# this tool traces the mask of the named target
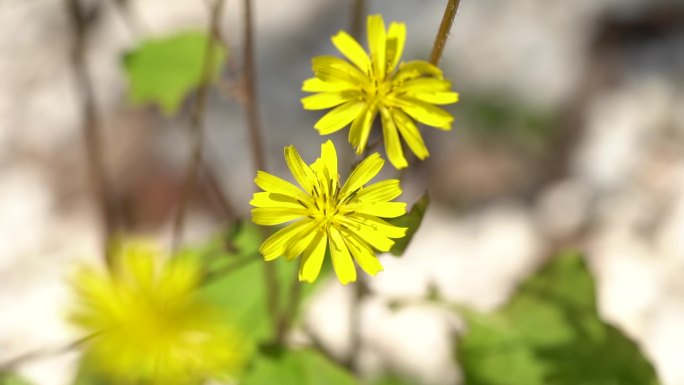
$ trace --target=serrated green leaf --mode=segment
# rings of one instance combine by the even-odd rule
[[[426,191],[417,202],[416,201],[410,210],[405,214],[399,217],[387,220],[393,225],[408,228],[406,235],[402,238],[396,240],[390,251],[391,254],[395,256],[402,256],[421,224],[430,201],[429,195]]]
[[[599,317],[596,309],[595,284],[581,257],[575,254],[566,254],[555,258],[537,273],[522,284],[507,306],[493,314],[479,314],[467,311],[461,312],[468,325],[468,331],[458,342],[457,357],[462,364],[466,385],[656,385],[658,381],[653,367],[640,351],[638,346],[617,329],[605,323]]]
[[[345,370],[327,359],[317,352],[312,350],[302,350],[298,351],[284,351],[273,353],[262,353],[257,359],[240,384],[245,385],[269,385],[273,384],[284,385],[360,385],[357,380]]]
[[[151,103],[158,104],[165,113],[169,115],[177,111],[184,98],[201,84],[208,39],[205,34],[197,32],[189,32],[158,39],[150,40],[142,43],[139,47],[126,55],[123,62],[129,85],[130,97],[131,102],[136,105]],[[226,50],[218,44],[212,44],[212,66],[210,70],[210,81],[216,80],[226,56]]]

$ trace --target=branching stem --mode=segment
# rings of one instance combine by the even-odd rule
[[[196,183],[198,171],[203,164],[202,157],[204,136],[203,132],[204,116],[209,86],[212,75],[215,71],[214,64],[216,51],[213,37],[218,29],[225,0],[215,0],[211,12],[207,35],[207,41],[205,50],[201,80],[191,114],[190,131],[192,144],[191,157],[188,162],[184,178],[183,188],[173,224],[172,249],[175,253],[180,245],[188,202]]]
[[[108,267],[112,268],[112,262],[109,250],[110,241],[117,226],[116,207],[110,193],[107,183],[100,126],[97,115],[93,86],[88,70],[85,54],[87,42],[88,23],[78,0],[66,0],[67,9],[73,26],[74,42],[71,55],[72,66],[76,82],[77,91],[81,106],[82,120],[82,128],[87,160],[90,182],[93,195],[103,222],[103,256]]]
[[[266,170],[266,162],[263,136],[260,123],[256,89],[256,67],[254,59],[254,35],[252,0],[243,0],[243,59],[245,110],[251,150],[254,165],[257,170]],[[278,282],[274,265],[270,263],[264,263],[264,276],[266,287],[267,306],[272,323],[273,331],[277,343],[282,343],[284,336],[280,330],[280,320],[278,300]],[[267,230],[262,230],[265,238]]]

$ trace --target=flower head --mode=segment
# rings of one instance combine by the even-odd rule
[[[327,113],[314,125],[322,136],[338,131],[351,123],[348,139],[355,148],[358,154],[362,153],[367,144],[374,120],[380,114],[386,152],[391,163],[399,169],[408,165],[402,149],[400,135],[413,153],[421,160],[430,155],[414,121],[443,130],[450,130],[453,118],[449,113],[435,105],[450,104],[458,101],[458,94],[450,90],[451,84],[444,79],[439,68],[425,61],[413,61],[399,64],[406,37],[406,27],[404,23],[392,22],[386,31],[381,15],[370,15],[367,21],[368,41],[370,57],[356,40],[344,31],[338,32],[332,39],[332,43],[349,61],[333,56],[314,57],[312,65],[315,76],[303,82],[302,91],[318,93],[302,99],[303,108],[313,110],[336,107]]]
[[[370,155],[355,168],[344,185],[340,186],[335,148],[331,140],[321,145],[321,157],[309,166],[302,159],[293,146],[285,147],[285,158],[289,169],[301,188],[266,172],[259,171],[254,182],[265,191],[255,193],[250,203],[257,208],[252,209],[253,222],[260,225],[275,225],[294,221],[268,238],[259,249],[267,262],[284,255],[289,261],[303,254],[299,272],[299,280],[312,282],[317,278],[328,246],[336,274],[343,284],[357,280],[353,259],[367,274],[374,275],[383,269],[373,250],[388,251],[394,243],[393,239],[405,236],[406,228],[394,226],[378,217],[390,218],[400,216],[406,212],[406,203],[391,201],[402,193],[397,179],[386,180],[365,186],[382,168],[384,161],[377,153]]]
[[[196,384],[208,378],[231,378],[239,372],[245,357],[244,346],[235,331],[219,317],[217,307],[200,299],[197,292],[201,276],[200,266],[191,260],[178,258],[168,261],[161,260],[159,251],[149,243],[137,242],[123,245],[115,253],[115,266],[110,274],[83,267],[76,275],[73,284],[76,293],[77,303],[70,313],[70,319],[77,327],[93,335],[86,348],[86,358],[103,374],[123,383],[142,383],[158,385],[177,385]]]

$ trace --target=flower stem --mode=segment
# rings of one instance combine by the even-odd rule
[[[252,156],[254,165],[257,170],[265,170],[266,166],[263,137],[259,117],[256,90],[256,68],[254,60],[253,13],[251,0],[243,0],[243,7],[243,50],[243,59],[245,106],[246,117]],[[264,277],[266,286],[267,306],[271,318],[274,335],[279,343],[283,342],[280,329],[278,302],[278,281],[273,263],[264,263]],[[262,230],[265,238],[267,230]]]
[[[32,362],[37,360],[50,358],[73,351],[80,347],[85,343],[101,334],[99,333],[95,333],[88,335],[72,341],[60,346],[49,348],[43,348],[28,352],[4,362],[0,364],[0,372],[8,372],[16,370],[18,366],[28,362]]]
[[[190,131],[192,144],[191,157],[188,162],[186,169],[183,186],[173,225],[172,242],[172,250],[176,252],[181,242],[182,233],[189,199],[192,194],[197,178],[198,171],[202,164],[202,154],[204,137],[203,132],[204,116],[209,85],[214,68],[215,47],[214,40],[215,31],[218,29],[225,0],[215,0],[211,12],[207,35],[207,41],[204,54],[203,65],[200,84],[197,93],[191,116]]]
[[[460,1],[461,0],[448,0],[448,1],[439,29],[434,42],[430,57],[430,63],[434,65],[438,65],[441,56],[455,17]]]
[[[103,146],[97,113],[92,82],[88,71],[85,54],[88,24],[87,18],[77,0],[67,0],[66,5],[73,25],[74,41],[71,57],[72,65],[76,83],[78,96],[81,104],[82,122],[82,128],[87,160],[91,188],[103,222],[103,255],[107,266],[111,268],[113,263],[109,251],[110,242],[117,225],[116,206],[108,188],[103,151]]]
[[[289,330],[292,326],[295,320],[299,310],[301,299],[302,284],[299,279],[299,272],[296,268],[289,294],[289,302],[286,309],[283,313],[281,317],[277,335],[277,339],[282,342],[286,337]]]
[[[347,369],[354,373],[358,373],[358,362],[356,359],[359,355],[363,346],[362,341],[361,329],[362,327],[362,304],[369,293],[367,284],[363,275],[359,275],[352,294],[352,298],[350,299],[349,318],[350,347],[349,354],[344,364]]]
[[[363,32],[363,26],[364,16],[366,8],[365,0],[353,0],[352,9],[351,32],[353,37],[358,41],[361,41],[361,36]]]

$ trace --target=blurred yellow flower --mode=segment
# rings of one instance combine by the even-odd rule
[[[318,277],[328,244],[334,269],[341,283],[345,284],[356,280],[356,270],[352,257],[367,274],[375,275],[383,269],[372,248],[384,252],[388,251],[394,243],[393,239],[405,236],[406,228],[394,226],[378,217],[393,218],[406,213],[406,204],[401,202],[390,202],[402,193],[398,179],[386,180],[364,187],[382,168],[384,161],[377,153],[370,155],[355,168],[344,185],[340,186],[335,147],[330,140],[321,145],[321,157],[308,167],[293,146],[287,146],[284,151],[288,167],[302,189],[278,177],[259,170],[254,182],[265,191],[255,193],[250,203],[257,208],[252,209],[253,223],[269,226],[294,221],[270,237],[261,245],[260,250],[267,262],[284,255],[289,261],[303,254],[298,277],[302,281],[312,282]]]
[[[442,71],[437,67],[425,61],[413,61],[399,64],[406,38],[406,27],[404,23],[392,22],[387,31],[381,15],[369,15],[367,21],[367,35],[370,57],[356,40],[344,31],[338,32],[332,39],[332,43],[349,61],[333,56],[321,56],[313,58],[312,67],[315,76],[303,82],[302,91],[318,93],[302,99],[303,108],[310,110],[319,110],[335,107],[314,124],[321,135],[336,132],[351,123],[348,139],[359,155],[365,150],[375,117],[380,114],[386,152],[391,163],[398,169],[408,166],[400,140],[400,135],[415,155],[422,160],[430,155],[414,121],[443,130],[450,130],[453,118],[449,113],[435,105],[451,104],[458,101],[458,94],[450,90],[451,84],[443,78]]]
[[[161,253],[151,244],[138,241],[121,244],[114,254],[115,265],[111,274],[83,267],[72,280],[77,302],[70,312],[70,320],[83,331],[95,334],[86,346],[85,358],[99,371],[121,384],[196,385],[209,378],[228,379],[238,375],[246,357],[244,346],[238,334],[219,317],[218,308],[201,300],[198,295],[202,267],[187,258],[178,258],[166,261],[160,258]]]

